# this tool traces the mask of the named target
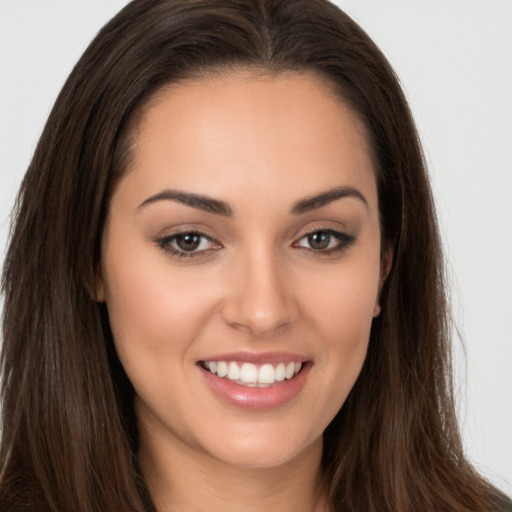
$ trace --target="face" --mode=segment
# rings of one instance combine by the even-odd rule
[[[103,238],[101,268],[98,280],[98,300],[106,302],[118,356],[136,392],[135,405],[143,442],[243,467],[269,467],[289,462],[312,449],[321,450],[321,434],[343,404],[360,371],[365,358],[372,319],[378,314],[378,294],[381,281],[381,247],[376,180],[363,126],[355,114],[314,76],[294,74],[264,77],[238,72],[170,87],[159,92],[143,114],[137,133],[130,166],[113,193]]]

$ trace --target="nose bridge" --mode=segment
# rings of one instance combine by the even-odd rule
[[[282,262],[273,247],[268,244],[253,244],[238,255],[233,269],[231,289],[228,293],[224,307],[224,319],[231,325],[247,329],[257,335],[262,336],[294,321],[297,315],[297,308],[293,296],[286,282]]]

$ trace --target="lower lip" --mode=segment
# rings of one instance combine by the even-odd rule
[[[305,384],[311,365],[306,363],[298,374],[291,379],[287,379],[270,387],[258,388],[260,387],[248,387],[234,383],[225,378],[214,375],[200,365],[198,366],[211,390],[228,404],[241,408],[256,410],[264,410],[271,409],[282,406],[293,400],[299,393]]]

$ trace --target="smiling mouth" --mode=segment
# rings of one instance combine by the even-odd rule
[[[284,362],[273,364],[269,363],[261,365],[256,365],[248,362],[240,363],[233,361],[202,361],[201,366],[212,374],[230,381],[237,384],[248,387],[258,387],[262,388],[275,386],[287,380],[293,379],[300,371],[303,366],[303,362]]]

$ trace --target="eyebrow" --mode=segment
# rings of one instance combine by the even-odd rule
[[[227,217],[233,217],[233,212],[230,206],[225,202],[203,195],[168,189],[167,189],[151,196],[142,202],[138,207],[141,208],[159,201],[175,201],[200,210]],[[359,199],[368,209],[368,204],[366,199],[361,192],[352,187],[338,187],[313,196],[308,197],[297,202],[292,206],[291,214],[303,214],[308,212],[325,206],[334,201],[348,197],[353,197]]]
[[[362,193],[353,187],[339,187],[323,192],[317,195],[306,198],[295,203],[291,210],[292,214],[302,214],[323,207],[336,200],[348,197],[352,197],[361,201],[368,210],[368,202]]]
[[[233,213],[229,205],[222,201],[211,198],[207,196],[167,189],[166,189],[144,200],[139,206],[140,208],[159,201],[175,201],[197,209],[222,216],[231,217]]]

